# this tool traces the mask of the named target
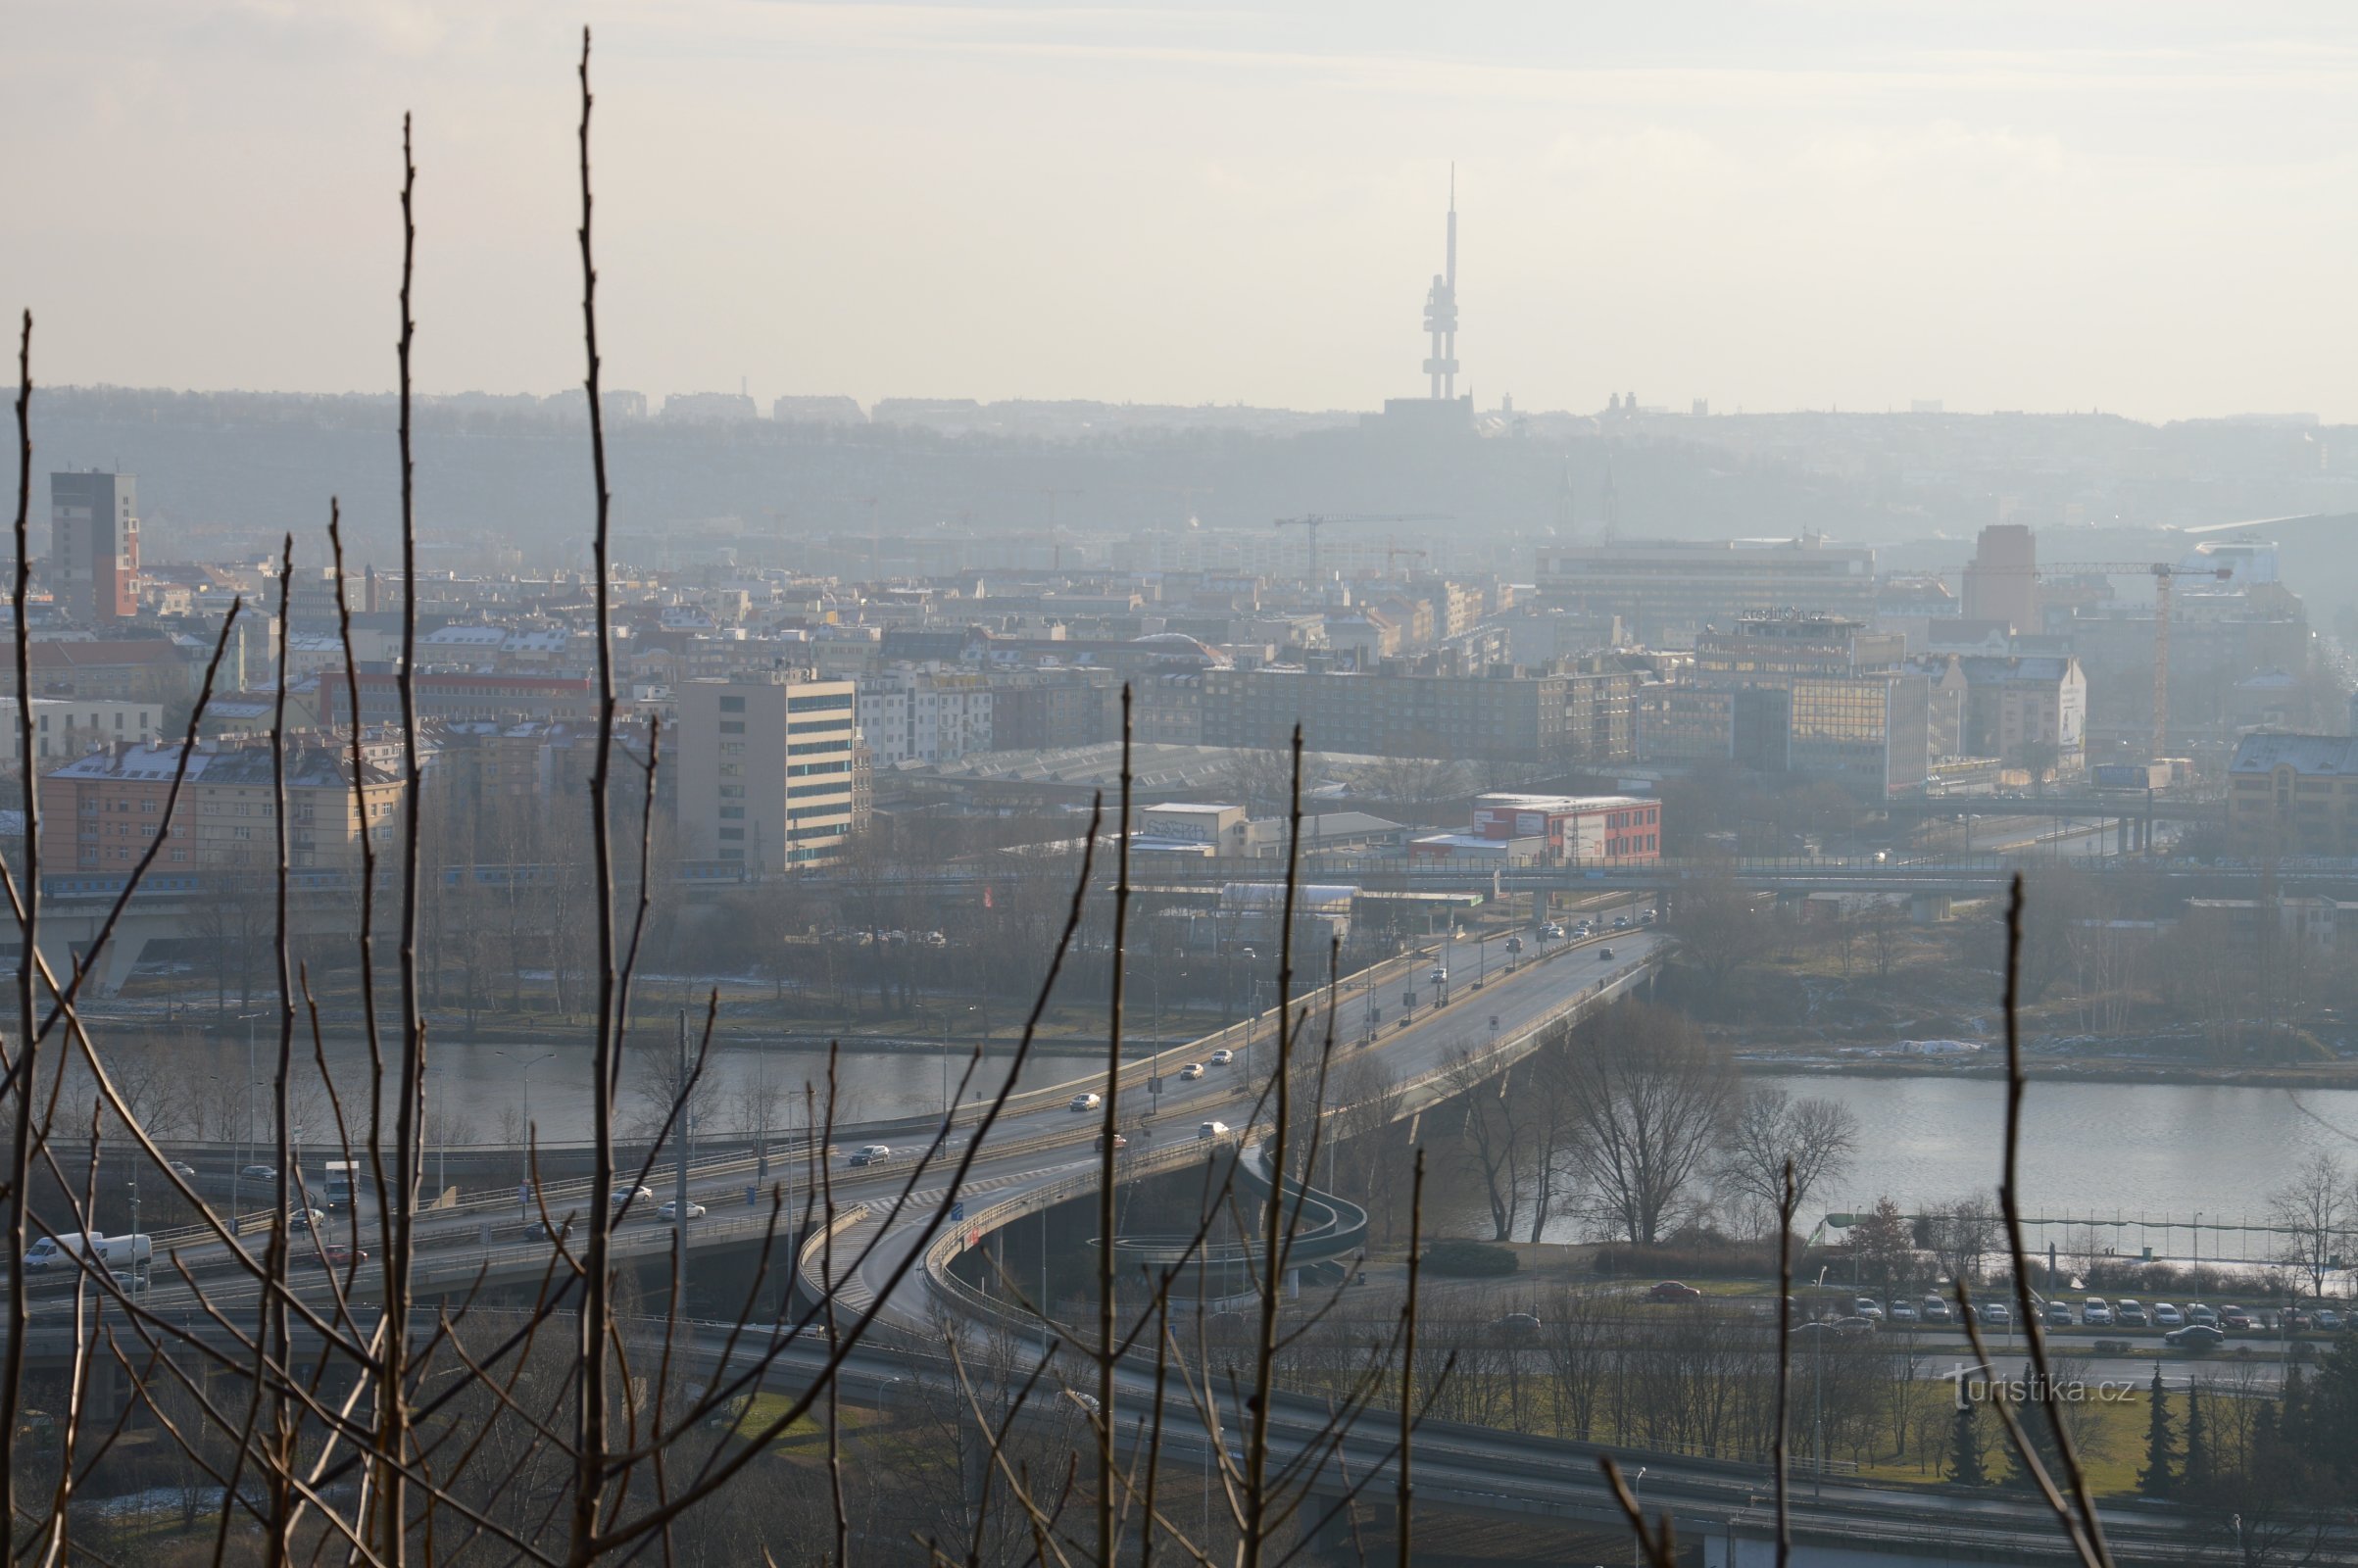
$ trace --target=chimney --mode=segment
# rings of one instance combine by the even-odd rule
[[[373,615],[380,610],[378,585],[372,563],[366,567],[366,578],[365,601],[367,612]]]

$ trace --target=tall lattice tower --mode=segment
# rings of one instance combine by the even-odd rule
[[[1455,269],[1456,245],[1456,215],[1454,207],[1454,169],[1452,164],[1447,225],[1445,272],[1434,277],[1425,305],[1424,325],[1430,337],[1430,350],[1423,367],[1430,380],[1429,396],[1434,400],[1454,399],[1454,376],[1459,367],[1455,354],[1457,312]]]

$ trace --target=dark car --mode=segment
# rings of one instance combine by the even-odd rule
[[[1663,1281],[1652,1287],[1646,1295],[1649,1301],[1672,1302],[1702,1299],[1702,1293],[1696,1289],[1677,1281]]]
[[[343,1244],[329,1244],[319,1250],[319,1261],[325,1266],[340,1267],[368,1262],[369,1254],[364,1250],[356,1250]]]
[[[2163,1342],[2167,1345],[2190,1350],[2208,1350],[2223,1343],[2228,1336],[2219,1329],[2203,1324],[2191,1324],[2163,1335]]]
[[[1598,950],[1598,957],[1601,962],[1615,958],[1614,951],[1609,947],[1605,947]]]

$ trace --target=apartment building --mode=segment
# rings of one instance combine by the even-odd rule
[[[817,680],[807,671],[770,671],[685,682],[678,690],[677,814],[681,855],[687,860],[735,864],[747,878],[839,861],[860,824],[855,778],[858,691],[852,680]]]
[[[2227,823],[2230,852],[2244,857],[2298,856],[2342,858],[2358,857],[2358,738],[2273,732],[2242,736],[2230,762]]]
[[[156,865],[170,870],[261,871],[276,865],[275,793],[270,750],[260,745],[228,746],[200,741],[188,760],[176,807],[165,814],[183,744],[117,746],[59,767],[40,780],[45,870],[119,873],[132,870],[155,839],[166,838]],[[297,870],[357,871],[364,830],[387,849],[405,791],[397,775],[365,760],[357,800],[347,749],[321,742],[291,747],[285,760],[289,862]]]
[[[902,666],[858,679],[856,716],[860,737],[878,765],[950,760],[993,748],[993,695],[989,680],[983,675]]]
[[[1499,665],[1471,675],[1413,674],[1387,669],[1370,672],[1275,666],[1247,670],[1213,668],[1203,671],[1203,741],[1205,745],[1253,748],[1285,746],[1298,722],[1310,750],[1361,755],[1537,762],[1569,760],[1577,742],[1569,724],[1571,676],[1529,674],[1517,666]]]
[[[162,710],[157,702],[35,697],[31,703],[34,725],[34,755],[36,770],[122,742],[144,744],[154,741]],[[0,710],[0,755],[12,768],[23,764],[21,738],[14,710]]]

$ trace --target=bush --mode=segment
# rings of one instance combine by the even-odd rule
[[[1426,1250],[1422,1261],[1424,1269],[1444,1275],[1462,1277],[1495,1277],[1514,1274],[1519,1266],[1516,1254],[1506,1247],[1465,1239],[1449,1239],[1436,1242]]]
[[[1775,1242],[1741,1243],[1699,1236],[1646,1248],[1613,1243],[1598,1247],[1593,1262],[1597,1273],[1608,1277],[1646,1277],[1667,1279],[1709,1278],[1775,1278],[1780,1264]],[[1795,1248],[1794,1278],[1805,1276],[1799,1248]]]

